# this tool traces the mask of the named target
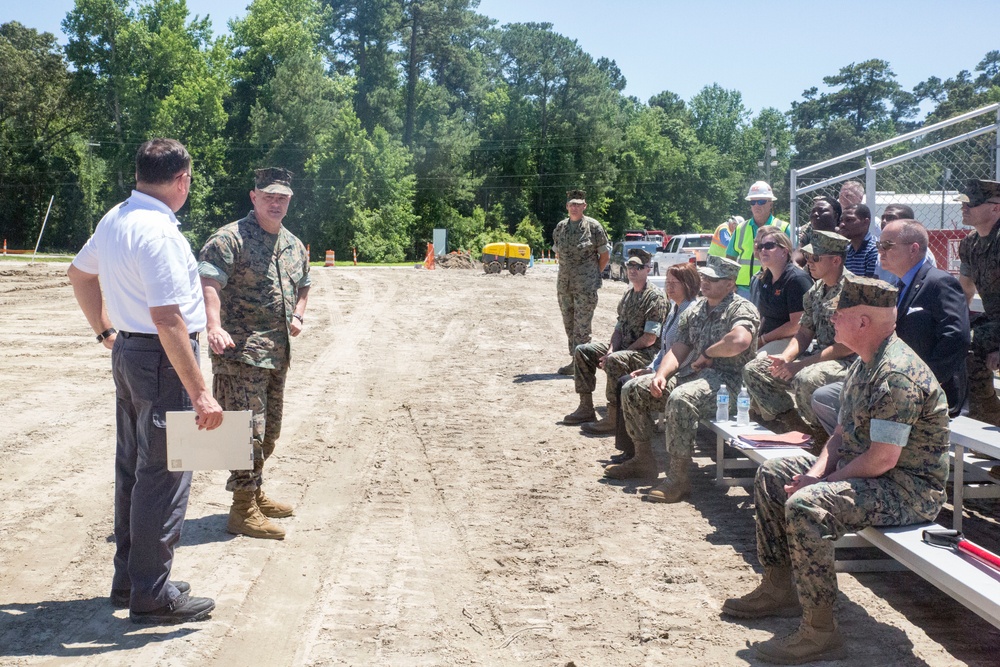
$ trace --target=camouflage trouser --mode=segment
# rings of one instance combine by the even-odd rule
[[[669,379],[665,390],[659,398],[654,398],[650,392],[650,387],[655,374],[646,374],[630,380],[625,384],[622,390],[622,412],[627,433],[632,440],[647,443],[651,442],[655,430],[654,413],[663,412],[669,395],[677,383],[676,375]]]
[[[971,416],[977,419],[982,419],[985,415],[973,413],[981,412],[984,408],[991,413],[998,407],[995,389],[993,384],[994,374],[986,365],[986,359],[989,353],[1000,351],[1000,323],[987,322],[972,329],[972,341],[967,359],[968,385]],[[993,422],[994,417],[985,421]]]
[[[225,489],[231,491],[255,490],[261,486],[264,463],[274,451],[276,441],[280,435],[283,410],[283,393],[288,367],[280,370],[260,368],[237,362],[213,361],[213,394],[224,410],[252,410],[254,470],[232,470]]]
[[[564,292],[560,290],[558,294],[558,300],[568,341],[569,352],[572,356],[577,346],[590,343],[592,331],[592,319],[598,303],[598,291],[580,293],[570,292]]]
[[[639,351],[625,350],[617,351],[608,356],[605,362],[604,369],[607,378],[606,385],[606,398],[609,406],[617,406],[616,383],[618,378],[649,364],[655,356],[656,345]],[[576,347],[574,353],[575,368],[574,375],[576,393],[593,393],[596,388],[596,374],[600,357],[607,353],[609,345],[602,343],[590,343]]]
[[[893,480],[883,477],[868,479],[855,478],[838,482],[820,482],[801,489],[788,498],[784,488],[795,475],[805,473],[815,461],[817,457],[806,455],[773,459],[761,465],[756,474],[754,486],[758,559],[766,567],[791,566],[800,603],[806,607],[834,605],[837,587],[833,541],[850,532],[855,532],[869,526],[908,525],[932,520],[937,514],[936,505],[930,505],[911,494]]]
[[[666,449],[672,456],[677,455],[685,459],[690,458],[694,444],[699,421],[714,416],[716,395],[721,384],[733,387],[734,377],[724,375],[710,368],[684,378],[680,378],[672,388],[664,406],[664,414],[666,438]]]
[[[763,418],[769,420],[782,413],[797,408],[800,415],[810,426],[819,426],[811,405],[811,398],[814,391],[824,385],[843,380],[850,364],[843,360],[826,361],[807,366],[794,375],[791,382],[773,377],[769,371],[771,362],[768,357],[752,359],[743,369],[743,381],[752,398],[756,403]]]

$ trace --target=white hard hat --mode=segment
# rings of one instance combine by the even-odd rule
[[[757,181],[751,186],[745,199],[747,201],[763,199],[774,201],[778,200],[773,194],[771,186],[764,181]]]

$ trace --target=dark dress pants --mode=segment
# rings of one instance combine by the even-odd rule
[[[158,339],[118,336],[112,352],[112,367],[116,388],[116,423],[115,542],[113,589],[131,590],[131,611],[149,611],[163,607],[180,594],[169,581],[174,549],[179,541],[190,489],[191,472],[168,472],[167,465],[165,412],[193,410],[191,402]],[[192,347],[197,358],[199,350],[197,341],[192,340]]]

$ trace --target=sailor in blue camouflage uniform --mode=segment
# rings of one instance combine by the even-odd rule
[[[291,356],[290,338],[302,332],[310,282],[308,257],[303,243],[282,225],[292,197],[291,173],[279,167],[256,170],[255,189],[249,193],[254,208],[245,218],[222,227],[211,236],[201,251],[199,267],[208,315],[208,338],[213,366],[213,393],[226,410],[252,410],[253,416],[254,463],[251,471],[232,471],[226,486],[234,498],[227,526],[228,532],[262,538],[283,539],[285,530],[267,519],[286,517],[293,513],[293,506],[270,499],[262,490],[264,464],[273,452],[281,429],[284,387]]]
[[[593,404],[592,394],[596,388],[596,373],[600,367],[606,374],[607,418],[584,426],[584,432],[601,435],[614,433],[617,423],[617,382],[620,377],[649,364],[656,355],[661,330],[668,311],[667,300],[662,290],[648,282],[651,254],[642,248],[629,249],[629,258],[626,263],[630,286],[618,304],[618,318],[610,343],[589,343],[577,346],[574,356],[575,387],[580,403],[576,410],[563,418],[565,424],[577,424],[594,421],[596,417]]]
[[[663,407],[666,435],[666,446],[671,458],[665,480],[645,496],[648,501],[672,503],[681,501],[690,491],[689,470],[699,420],[710,417],[715,407],[715,398],[721,384],[738,387],[741,369],[755,356],[760,323],[760,314],[751,302],[736,294],[736,281],[741,265],[730,258],[710,257],[706,266],[699,268],[702,296],[684,311],[679,320],[677,340],[665,356],[648,386],[650,399],[655,400],[668,395]],[[630,392],[636,395],[626,400],[630,413],[650,409],[650,405],[641,399],[646,392]],[[683,365],[690,355],[695,360],[688,366]],[[639,430],[632,439],[646,437]]]
[[[602,284],[602,272],[609,262],[608,237],[600,222],[583,214],[587,207],[586,194],[583,190],[575,189],[567,192],[567,205],[568,217],[558,223],[553,233],[553,246],[558,262],[557,297],[568,341],[569,353],[572,357],[577,346],[591,342],[593,316],[598,302],[598,291]],[[558,369],[560,375],[574,375],[572,358],[568,364]]]
[[[859,355],[846,376],[838,427],[818,457],[809,454],[770,460],[757,469],[755,492],[758,557],[765,570],[763,580],[752,593],[725,601],[722,613],[743,618],[774,616],[801,617],[799,628],[789,636],[756,644],[758,656],[772,663],[795,664],[846,657],[843,640],[837,629],[833,611],[837,590],[833,542],[847,533],[873,526],[910,525],[934,520],[944,502],[948,466],[949,424],[947,399],[930,368],[894,333],[897,290],[880,280],[847,275],[834,318],[837,339]]]
[[[962,202],[963,223],[974,228],[959,244],[960,269],[958,278],[969,303],[978,290],[984,312],[971,318],[972,340],[967,360],[969,408],[969,417],[1000,426],[1000,402],[994,388],[994,373],[1000,366],[1000,181],[974,180],[968,183],[956,199]]]

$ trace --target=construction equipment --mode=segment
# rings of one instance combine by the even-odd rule
[[[531,253],[528,245],[515,243],[491,243],[484,247],[482,253],[482,260],[484,271],[488,274],[499,273],[506,268],[514,275],[524,275],[530,261]]]

